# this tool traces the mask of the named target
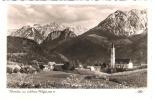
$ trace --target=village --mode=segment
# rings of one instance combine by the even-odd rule
[[[69,64],[71,63],[67,60],[62,63],[57,63],[53,61],[54,62],[48,62],[48,64],[44,64],[41,62],[39,62],[36,60],[31,61],[33,62],[32,65],[28,65],[26,66],[22,64],[20,65],[17,64],[13,65],[8,65],[7,68],[7,73],[18,73],[16,72],[25,73],[36,73],[42,71],[46,72],[51,71],[65,71],[70,70],[70,72],[74,70],[80,71],[79,72],[83,70],[88,71],[101,72],[111,74],[111,73],[115,73],[120,72],[133,70],[141,68],[146,68],[147,66],[146,64],[142,64],[138,66],[133,66],[132,60],[130,58],[124,59],[116,59],[115,56],[115,48],[113,42],[111,48],[110,63],[103,63],[105,62],[101,63],[92,65],[89,65],[85,66],[79,63],[75,65],[71,64]]]

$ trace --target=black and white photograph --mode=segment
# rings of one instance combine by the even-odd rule
[[[7,7],[7,49],[6,78],[6,87],[9,89],[130,89],[147,88],[147,78],[148,62],[147,58],[148,42],[148,9],[146,5],[138,4],[121,5],[107,4],[93,5],[57,4],[9,4]]]

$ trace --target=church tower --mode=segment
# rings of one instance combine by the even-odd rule
[[[115,66],[115,48],[113,43],[112,42],[111,53],[111,68],[114,68]]]

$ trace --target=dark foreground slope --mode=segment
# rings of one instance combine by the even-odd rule
[[[37,60],[41,62],[46,62],[47,60],[47,59],[42,52],[42,49],[40,47],[35,41],[24,38],[9,36],[7,38],[7,59],[9,63],[9,61],[14,62],[28,64],[34,60]]]

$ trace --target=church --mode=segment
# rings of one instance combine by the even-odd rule
[[[123,68],[132,69],[133,68],[133,64],[131,60],[132,59],[126,58],[128,59],[116,59],[115,56],[115,48],[113,42],[112,44],[111,51],[111,55],[110,62],[111,68]]]

